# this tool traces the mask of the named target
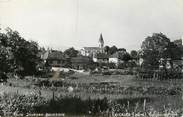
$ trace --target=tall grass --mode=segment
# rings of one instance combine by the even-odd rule
[[[94,99],[88,98],[84,100],[80,97],[74,96],[69,95],[65,97],[54,97],[50,100],[45,100],[47,99],[43,98],[36,94],[27,96],[26,95],[12,94],[4,94],[0,96],[0,108],[1,110],[0,115],[3,116],[7,116],[19,114],[24,114],[24,115],[32,113],[64,113],[67,115],[82,115],[103,116],[105,117],[110,115],[113,113],[129,113],[131,114],[135,112],[136,113],[171,113],[173,112],[178,114],[182,112],[183,103],[180,103],[181,99],[177,100],[176,97],[168,98],[159,97],[159,99],[155,99],[146,97],[132,98],[126,98],[114,100],[110,100],[105,97],[103,98]]]

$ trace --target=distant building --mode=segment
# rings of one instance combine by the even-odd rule
[[[86,69],[89,67],[90,63],[92,63],[92,59],[90,57],[84,56],[79,56],[71,58],[72,68],[79,70]]]
[[[66,58],[61,51],[52,50],[49,54],[48,52],[48,56],[46,60],[46,61],[48,64],[49,65],[52,67],[61,67],[65,66],[66,62]]]
[[[96,47],[83,47],[81,50],[81,55],[85,56],[89,56],[92,57],[97,53],[102,53],[103,49],[102,51],[102,48]]]
[[[93,61],[99,63],[108,63],[109,61],[109,56],[107,54],[103,53],[96,53],[93,57]]]
[[[93,57],[95,54],[100,53],[104,53],[104,42],[102,34],[100,34],[99,41],[99,46],[97,47],[83,47],[80,52],[82,54],[80,55],[87,56]]]
[[[57,50],[48,49],[46,50],[42,50],[42,52],[40,52],[39,57],[40,55],[40,59],[44,62],[41,64],[46,64],[51,67],[61,67],[65,65],[66,63],[67,58],[62,52]]]
[[[113,54],[109,57],[109,63],[115,63],[116,65],[120,65],[118,64],[125,62],[122,60],[123,54],[124,53],[118,52],[117,52]]]

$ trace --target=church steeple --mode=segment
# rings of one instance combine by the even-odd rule
[[[99,47],[102,48],[104,47],[104,42],[103,37],[101,32],[99,39]]]

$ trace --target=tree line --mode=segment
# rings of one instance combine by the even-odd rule
[[[18,32],[13,30],[9,28],[6,28],[4,33],[0,28],[0,72],[3,73],[13,73],[18,74],[22,76],[30,75],[34,75],[36,74],[38,69],[38,65],[41,61],[40,57],[38,56],[40,51],[38,43],[34,41],[29,41],[20,36]],[[105,45],[104,50],[106,54],[111,55],[117,52],[122,52],[121,60],[128,61],[132,59],[137,59],[142,58],[143,60],[142,66],[143,68],[152,69],[158,69],[160,63],[160,59],[170,59],[172,60],[181,59],[183,51],[182,46],[179,46],[172,42],[171,41],[167,36],[162,33],[155,33],[151,36],[146,37],[144,41],[142,42],[141,49],[140,51],[133,50],[129,53],[127,52],[125,48],[118,48],[115,46],[110,47]],[[64,51],[63,54],[66,55],[71,58],[77,56],[79,52],[78,50],[77,50],[72,47]]]

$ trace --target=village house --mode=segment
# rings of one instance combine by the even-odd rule
[[[86,69],[87,69],[92,62],[92,59],[90,57],[79,55],[79,56],[71,58],[72,68],[79,70]]]
[[[63,67],[66,63],[66,59],[62,52],[60,51],[52,50],[48,55],[48,59],[47,57],[46,61],[48,64],[49,65],[52,67]]]
[[[42,50],[41,54],[40,55],[41,60],[43,61],[45,65],[47,65],[51,67],[61,67],[65,66],[67,58],[62,52],[57,50],[48,49],[46,50]]]
[[[103,53],[96,53],[93,57],[93,61],[97,63],[108,63],[109,61],[109,56],[107,54]]]
[[[114,63],[117,67],[120,63],[124,63],[123,59],[122,61],[123,54],[121,52],[117,52],[115,53],[110,56],[109,57],[109,63]]]

